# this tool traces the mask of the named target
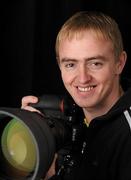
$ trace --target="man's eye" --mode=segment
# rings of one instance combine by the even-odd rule
[[[69,63],[65,65],[66,68],[70,68],[74,66],[74,64],[73,63]]]
[[[91,65],[97,66],[101,66],[103,64],[99,62],[96,62]]]
[[[90,62],[88,65],[89,68],[94,69],[100,69],[103,65],[103,63],[101,62]]]

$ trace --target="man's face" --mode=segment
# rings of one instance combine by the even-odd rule
[[[67,39],[60,43],[59,52],[60,68],[63,82],[67,90],[73,98],[74,100],[80,107],[90,109],[97,108],[101,109],[104,106],[111,106],[116,99],[117,99],[118,91],[119,74],[121,73],[123,66],[120,61],[116,61],[114,54],[113,49],[111,42],[99,37],[99,38],[92,32],[88,31],[80,38],[74,38],[71,40]]]

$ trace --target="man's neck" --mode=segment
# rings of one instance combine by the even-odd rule
[[[99,105],[93,108],[83,108],[83,112],[84,112],[87,123],[89,123],[95,118],[103,115],[106,114],[117,101],[124,93],[124,92],[121,86],[120,86],[119,90],[116,97],[117,98],[113,98],[115,99],[109,104],[109,103],[102,104],[104,105]]]

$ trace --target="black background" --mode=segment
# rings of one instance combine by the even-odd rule
[[[126,68],[124,69],[123,76],[126,77],[131,78],[130,69],[131,64],[130,59],[131,54],[130,49],[130,45],[131,37],[130,2],[123,0],[6,0],[1,3],[1,9],[0,44],[1,44],[0,57],[0,106],[20,106],[21,102],[21,99],[23,96],[33,94],[38,96],[47,93],[52,94],[63,93],[64,89],[55,57],[55,39],[58,32],[61,26],[65,21],[68,18],[77,11],[84,10],[88,10],[92,11],[96,10],[104,12],[108,14],[114,18],[118,23],[123,36],[124,43],[125,49],[128,54],[128,60]]]

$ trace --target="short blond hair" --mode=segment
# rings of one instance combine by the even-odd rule
[[[94,32],[98,35],[102,36],[106,39],[111,41],[112,43],[115,56],[118,57],[123,50],[123,45],[122,36],[120,31],[118,25],[114,19],[107,15],[100,12],[82,11],[80,12],[78,12],[68,19],[61,28],[57,36],[56,41],[56,46],[55,44],[56,51],[56,55],[58,58],[59,60],[59,47],[62,41],[66,39],[71,39],[78,36],[82,36],[83,32],[89,31],[90,30]]]

